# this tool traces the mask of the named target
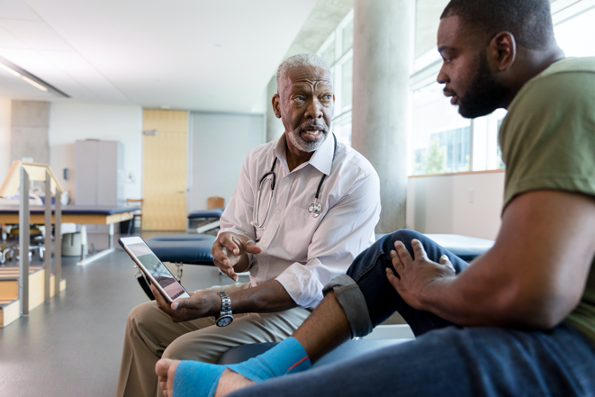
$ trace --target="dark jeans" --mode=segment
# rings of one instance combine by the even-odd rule
[[[463,271],[467,264],[422,235],[412,231],[402,230],[386,236],[356,258],[348,273],[357,283],[366,301],[370,319],[375,327],[397,310],[405,318],[417,336],[416,340],[312,370],[267,381],[233,393],[232,397],[255,396],[388,396],[503,396],[595,396],[595,348],[592,342],[571,326],[563,324],[549,331],[526,331],[489,327],[460,328],[430,313],[414,310],[405,303],[386,279],[385,267],[392,266],[389,253],[397,239],[403,241],[411,253],[411,238],[417,238],[422,242],[430,259],[436,261],[444,254],[448,255],[457,272]]]

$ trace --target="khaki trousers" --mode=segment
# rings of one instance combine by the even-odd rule
[[[158,385],[158,381],[155,371],[155,364],[161,357],[184,360],[193,360],[211,363],[216,363],[224,352],[233,347],[244,344],[281,341],[292,334],[302,323],[311,312],[306,309],[298,308],[276,313],[260,313],[234,314],[234,321],[229,326],[221,328],[214,325],[214,317],[209,317],[181,323],[174,323],[167,315],[157,308],[156,303],[152,301],[136,306],[129,314],[127,322],[116,396],[139,397],[143,396],[150,397],[163,395]],[[223,291],[230,292],[250,288],[250,283],[240,283],[222,287],[218,286],[208,289],[216,292]]]

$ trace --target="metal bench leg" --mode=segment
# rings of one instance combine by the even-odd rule
[[[175,263],[175,264],[177,268],[176,280],[179,282],[181,281],[183,273],[183,263]]]

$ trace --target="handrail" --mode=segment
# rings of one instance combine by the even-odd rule
[[[51,264],[52,241],[51,236],[52,214],[52,195],[55,195],[54,212],[55,238],[54,275],[55,279],[54,290],[56,294],[60,292],[61,270],[61,196],[64,191],[49,166],[44,164],[17,161],[13,162],[5,179],[0,187],[0,198],[11,197],[19,193],[19,280],[18,287],[21,316],[29,314],[29,241],[30,219],[29,197],[30,181],[36,181],[45,182],[45,230],[44,297],[47,302],[50,298]]]
[[[56,193],[57,188],[62,194],[64,191],[51,169],[49,165],[37,163],[25,162],[17,160],[12,163],[12,164],[5,179],[0,187],[0,198],[12,197],[18,192],[20,183],[20,171],[21,167],[24,168],[28,175],[30,181],[35,181],[46,182],[46,171],[50,174],[51,178],[50,189],[52,194]]]

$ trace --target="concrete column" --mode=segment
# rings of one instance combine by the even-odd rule
[[[411,123],[411,96],[409,88],[409,79],[412,69],[414,49],[415,0],[354,0],[353,84],[352,146],[369,160],[380,176],[382,211],[379,223],[376,229],[377,233],[386,233],[405,227],[406,221],[407,175],[407,138]]]
[[[38,163],[49,164],[50,159],[49,146],[49,102],[13,100],[11,108],[11,160],[21,160],[24,158],[29,158]]]
[[[272,105],[272,100],[273,96],[277,93],[277,89],[276,76],[273,76],[267,87],[267,96],[266,129],[266,141],[269,142],[280,137],[284,131],[284,127],[281,121],[275,116]]]

